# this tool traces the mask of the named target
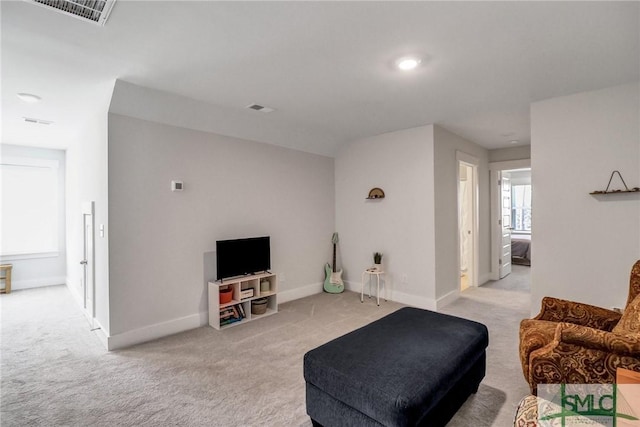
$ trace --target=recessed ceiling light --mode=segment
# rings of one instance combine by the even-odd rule
[[[40,101],[41,101],[41,97],[38,96],[33,94],[27,93],[17,93],[18,98],[22,100],[23,102],[32,103],[36,103]]]
[[[396,63],[397,67],[403,71],[407,71],[415,69],[421,62],[421,60],[417,58],[411,57],[406,57],[399,59]]]
[[[511,140],[510,143],[513,144],[518,144],[519,142],[519,140]]]

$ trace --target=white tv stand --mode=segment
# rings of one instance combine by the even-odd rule
[[[278,309],[277,298],[277,277],[275,274],[266,272],[258,274],[227,279],[222,282],[218,281],[208,283],[209,326],[219,330],[256,320],[277,313]],[[231,323],[225,325],[221,325],[220,310],[233,306],[237,306],[241,303],[245,316],[242,320]],[[257,315],[251,313],[251,301],[264,297],[268,297],[267,308],[265,314]],[[232,300],[228,303],[220,304],[219,294],[221,288],[232,287]],[[270,283],[270,291],[260,293],[260,282],[267,279]],[[254,289],[253,296],[241,299],[241,290]]]

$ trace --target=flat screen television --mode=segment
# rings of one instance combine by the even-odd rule
[[[270,269],[270,236],[259,237],[229,240],[224,240],[216,241],[216,251],[217,279],[220,280],[227,278],[266,271]]]

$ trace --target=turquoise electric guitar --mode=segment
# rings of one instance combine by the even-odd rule
[[[333,249],[333,268],[328,262],[325,266],[325,273],[326,277],[324,283],[324,291],[331,293],[340,293],[344,291],[344,284],[342,278],[342,270],[337,271],[336,264],[336,245],[339,241],[338,237],[338,233],[334,233],[332,237]]]

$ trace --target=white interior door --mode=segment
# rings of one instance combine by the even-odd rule
[[[473,285],[473,279],[475,275],[474,252],[474,241],[475,237],[474,220],[474,191],[475,186],[474,177],[474,170],[472,166],[460,161],[459,170],[458,195],[459,217],[460,266],[460,290],[462,291]]]
[[[460,291],[464,290],[468,287],[478,286],[479,245],[477,237],[479,226],[478,193],[478,171],[479,159],[460,151],[456,151],[457,164],[458,168],[457,174],[458,182],[458,232],[456,238],[458,245],[458,262],[460,282]]]
[[[525,169],[531,169],[531,159],[523,159],[500,162],[493,162],[489,164],[490,172],[491,228],[491,271],[490,276],[491,280],[498,280],[502,277],[506,276],[511,270],[511,248],[510,244],[505,248],[505,243],[510,242],[513,223],[508,227],[503,227],[503,190],[501,180],[503,174],[508,178],[512,178],[510,175],[510,171]],[[510,264],[504,268],[504,276],[502,265],[503,260]],[[509,187],[513,184],[512,180],[508,179]],[[508,256],[503,253],[506,248],[509,252]],[[511,194],[508,194],[509,200],[511,199]],[[511,222],[511,216],[509,216],[509,222]]]
[[[83,307],[88,318],[92,323],[95,316],[94,291],[94,283],[95,279],[94,270],[94,218],[93,214],[94,208],[94,202],[85,202],[82,207],[83,223],[83,258],[80,262],[81,270],[81,283],[83,298]]]
[[[501,217],[500,221],[501,229],[501,250],[499,264],[499,278],[502,278],[511,273],[511,232],[512,228],[511,219],[511,180],[508,172],[502,172],[499,183],[500,183],[500,201],[501,205],[500,207]]]

